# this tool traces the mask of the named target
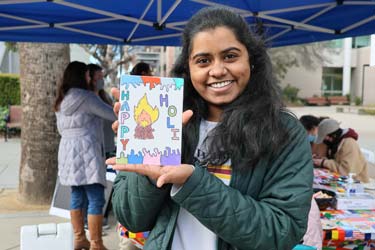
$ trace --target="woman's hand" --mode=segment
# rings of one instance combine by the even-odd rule
[[[190,110],[187,110],[183,112],[182,117],[182,124],[185,125],[186,125],[188,121],[189,121],[193,114],[194,113]],[[116,100],[119,100],[120,94],[120,90],[117,88],[113,88],[112,87],[111,92],[113,96]],[[115,102],[113,109],[117,117],[120,109],[120,102],[116,101],[118,102]],[[116,120],[116,121],[112,123],[112,130],[116,133],[117,133],[118,125],[118,120]]]
[[[114,103],[113,110],[116,116],[118,117],[118,115],[120,108],[120,102],[118,102],[120,95],[120,90],[117,88],[111,88],[111,92],[113,96],[117,102]],[[119,123],[118,120],[117,120],[112,123],[112,130],[113,130],[115,134],[117,134],[118,126]]]
[[[134,164],[130,164],[116,165],[116,158],[114,157],[107,160],[105,164],[112,165],[115,170],[132,172],[140,174],[148,177],[156,181],[157,187],[162,187],[164,184],[169,183],[181,185],[185,183],[188,178],[192,175],[194,168],[192,165],[184,164],[177,166],[164,166],[152,165]],[[182,124],[185,125],[189,120],[192,117],[193,113],[190,109],[182,113]],[[111,92],[115,99],[119,101],[120,93],[119,88],[112,88]],[[120,109],[120,102],[115,102],[113,109],[117,117]],[[118,121],[115,121],[112,125],[112,129],[116,134],[119,125]]]
[[[325,167],[324,164],[324,160],[326,159],[320,158],[313,158],[313,163],[315,167],[319,167],[323,168]]]
[[[107,160],[106,163],[108,165],[112,165],[113,169],[117,170],[137,173],[148,177],[151,179],[156,181],[156,184],[159,188],[168,183],[180,185],[183,185],[186,181],[192,174],[195,168],[191,165],[186,164],[182,164],[178,166],[163,166],[155,165],[133,164],[126,164],[116,165],[116,158],[114,157]]]

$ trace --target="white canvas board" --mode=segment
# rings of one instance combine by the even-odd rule
[[[121,76],[120,89],[120,100],[121,106],[119,114],[119,124],[117,136],[117,151],[116,155],[117,163],[128,164],[178,165],[181,164],[181,150],[183,95],[183,79],[178,78],[150,77],[127,75]]]

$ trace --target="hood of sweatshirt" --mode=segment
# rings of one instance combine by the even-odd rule
[[[65,115],[72,115],[82,104],[89,96],[89,94],[94,94],[87,90],[76,88],[71,88],[67,93],[64,98],[60,106],[60,111]]]
[[[354,140],[358,140],[358,133],[355,133],[357,132],[352,129],[350,127],[347,132],[342,135],[342,139],[345,138],[353,138]]]

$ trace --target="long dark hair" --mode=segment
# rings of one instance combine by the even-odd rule
[[[192,17],[185,27],[182,38],[182,51],[172,71],[173,76],[184,77],[184,109],[191,109],[195,113],[183,130],[183,161],[189,163],[194,163],[193,155],[197,142],[196,138],[199,130],[200,119],[206,119],[208,115],[208,109],[206,103],[193,87],[191,80],[188,60],[191,52],[194,36],[200,32],[218,27],[227,27],[233,32],[239,42],[247,48],[251,70],[251,76],[248,84],[242,94],[231,103],[223,107],[223,111],[219,124],[209,135],[209,155],[207,164],[222,164],[230,158],[232,162],[232,168],[245,169],[256,164],[260,158],[266,155],[274,156],[286,140],[286,131],[281,122],[280,113],[284,108],[280,94],[280,90],[273,76],[271,63],[263,41],[251,32],[245,20],[239,15],[227,9],[221,8],[205,8]]]
[[[90,77],[89,90],[95,91],[96,90],[95,87],[96,89],[94,82],[94,78],[95,72],[100,71],[102,71],[102,67],[98,66],[100,65],[92,64],[88,64],[87,67],[88,68]]]
[[[84,63],[78,61],[74,61],[70,63],[69,63],[64,72],[62,81],[58,88],[57,92],[57,96],[54,105],[54,111],[56,112],[60,109],[60,105],[69,89],[73,88],[88,89],[88,84],[87,84],[85,75],[87,71],[87,65]]]
[[[332,141],[333,142],[324,140],[324,143],[328,146],[328,150],[327,155],[328,159],[334,159],[340,143],[342,139],[343,130],[340,128],[335,131],[327,135],[330,136],[332,139]]]
[[[304,115],[300,117],[300,121],[306,130],[309,131],[316,127],[318,127],[319,123],[320,123],[320,119],[319,118],[312,115]]]

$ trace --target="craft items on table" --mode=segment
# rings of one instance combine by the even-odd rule
[[[314,188],[319,188],[331,190],[337,192],[345,192],[345,188],[347,177],[345,176],[340,176],[339,174],[331,172],[325,169],[315,168],[314,171]]]
[[[337,250],[356,249],[358,250],[363,249],[375,249],[375,217],[374,219],[375,210],[331,210],[329,211],[321,211],[321,217],[322,227],[324,232],[323,236],[324,244],[323,250],[333,249]]]
[[[325,169],[314,169],[314,196],[318,204],[323,204],[323,206],[319,206],[322,211],[328,208],[335,209],[375,209],[375,195],[366,191],[361,183],[357,182],[350,176],[341,176],[335,173],[333,173]],[[330,196],[336,196],[330,200],[326,198],[316,197],[318,192],[323,192],[332,194],[333,191],[335,194]]]
[[[328,190],[324,189],[318,189],[314,188],[314,193],[313,197],[314,197],[317,204],[320,210],[335,209],[336,207],[336,193],[333,191]]]
[[[317,202],[319,199],[319,191],[329,190],[328,195],[334,192],[335,206],[327,206],[327,210],[321,212],[321,220],[323,232],[323,250],[375,250],[375,199],[373,195],[366,192],[363,185],[353,180],[348,182],[348,177],[339,175],[331,172],[325,169],[314,169],[314,190],[318,192],[314,195],[318,196]],[[359,210],[360,207],[369,210]],[[352,190],[348,193],[348,187]],[[323,199],[329,199],[322,196],[320,196]]]
[[[375,209],[375,197],[373,194],[365,193],[361,192],[363,193],[357,193],[351,194],[349,195],[345,193],[341,193],[337,194],[336,199],[337,200],[336,205],[336,209],[342,210],[359,209]]]

